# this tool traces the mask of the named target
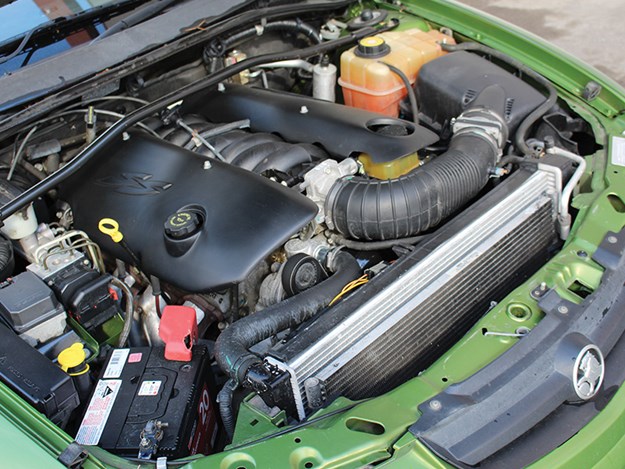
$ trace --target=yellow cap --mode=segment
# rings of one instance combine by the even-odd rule
[[[370,36],[364,38],[359,41],[357,46],[354,51],[355,55],[362,58],[374,59],[383,57],[389,54],[391,50],[390,46],[385,41],[382,36]]]
[[[117,221],[111,218],[104,218],[99,221],[98,227],[101,232],[111,237],[111,238],[115,243],[119,243],[123,238],[123,234],[119,230],[119,225]]]
[[[381,46],[385,44],[385,42],[383,38],[378,36],[371,36],[363,38],[359,42],[359,44],[365,47],[374,47]]]
[[[83,344],[78,342],[60,352],[58,356],[58,363],[63,371],[71,375],[79,375],[88,371],[89,369],[88,365],[85,365],[84,369],[76,370],[75,369],[81,366],[86,361],[86,353]]]

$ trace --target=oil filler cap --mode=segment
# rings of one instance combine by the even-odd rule
[[[197,213],[193,211],[183,210],[170,215],[164,225],[164,230],[166,235],[174,239],[178,240],[187,238],[196,233],[200,227],[200,219]]]
[[[369,58],[373,59],[383,57],[389,54],[391,50],[389,45],[385,42],[383,38],[379,36],[369,36],[371,37],[366,37],[360,40],[355,51],[355,55],[362,58]]]

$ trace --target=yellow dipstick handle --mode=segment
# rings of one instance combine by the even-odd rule
[[[117,243],[121,242],[123,238],[123,234],[119,230],[119,223],[115,220],[111,218],[104,218],[99,221],[98,227],[101,232],[106,235],[110,236],[113,242]]]

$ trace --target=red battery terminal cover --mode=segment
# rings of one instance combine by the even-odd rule
[[[169,305],[164,308],[160,322],[159,329],[159,335],[165,344],[165,359],[173,361],[191,361],[192,357],[192,347],[198,338],[198,330],[196,313],[193,308],[186,306],[177,306]]]

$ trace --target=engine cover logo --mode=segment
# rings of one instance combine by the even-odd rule
[[[173,184],[165,181],[153,179],[153,175],[142,173],[122,173],[121,175],[115,176],[110,176],[96,180],[96,184],[101,186],[113,188],[115,192],[128,195],[157,195],[171,188]]]

